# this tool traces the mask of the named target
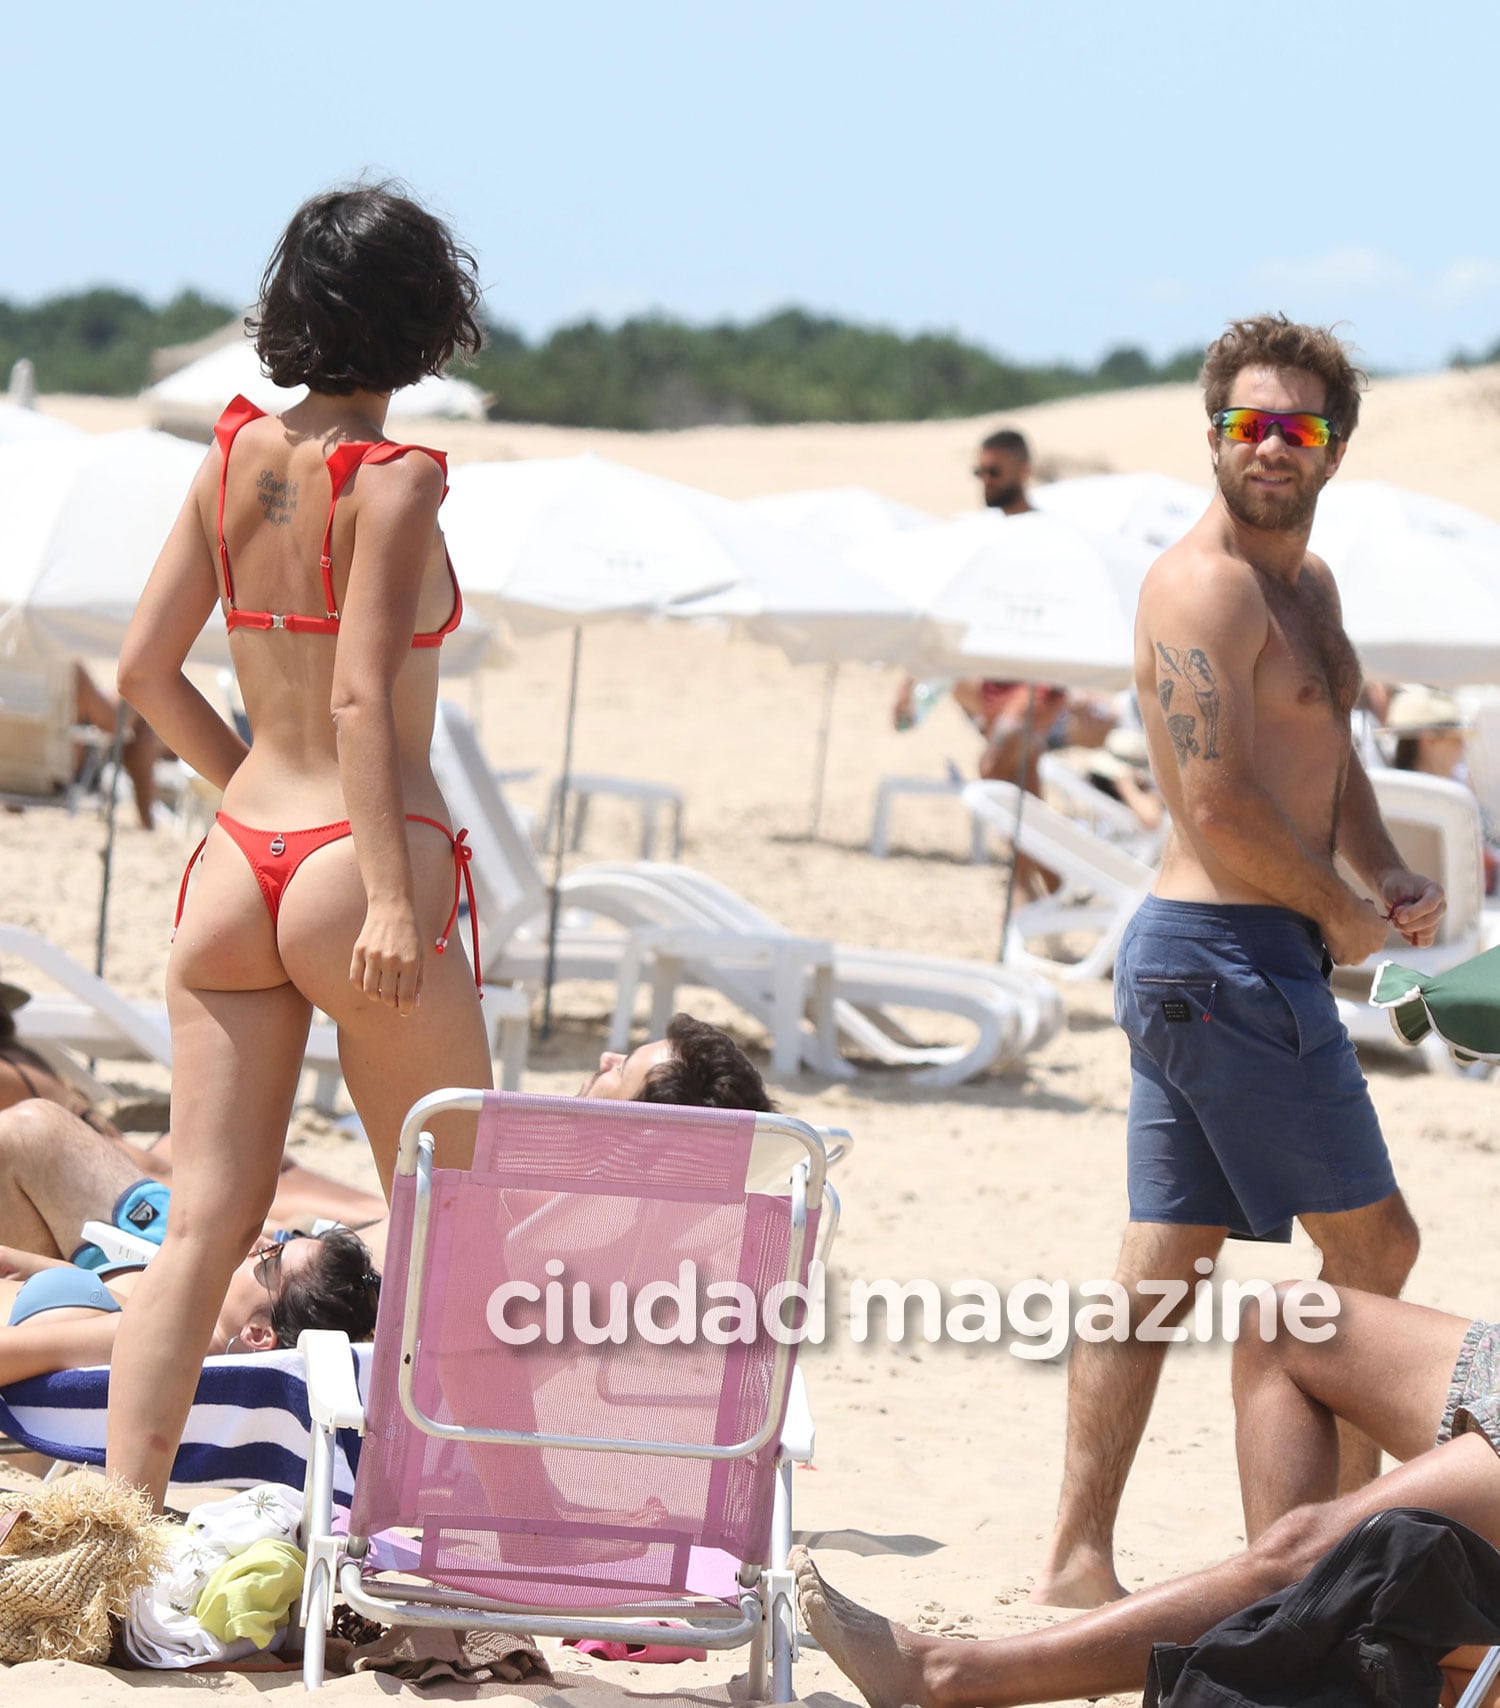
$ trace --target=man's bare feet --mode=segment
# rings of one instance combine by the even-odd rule
[[[1110,1552],[1082,1544],[1063,1550],[1054,1541],[1029,1597],[1032,1604],[1080,1609],[1091,1609],[1124,1597],[1128,1592],[1118,1580]]]
[[[803,1623],[842,1672],[856,1685],[872,1708],[902,1708],[911,1703],[923,1708],[933,1701],[923,1652],[931,1647],[932,1639],[924,1639],[848,1599],[826,1585],[805,1549],[795,1547],[790,1556]]]

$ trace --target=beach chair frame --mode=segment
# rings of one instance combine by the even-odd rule
[[[303,1527],[307,1566],[301,1614],[304,1631],[304,1684],[311,1690],[323,1683],[325,1639],[335,1594],[366,1617],[417,1626],[489,1630],[566,1638],[603,1638],[650,1646],[688,1643],[715,1651],[750,1646],[750,1686],[755,1696],[790,1702],[797,1639],[794,1591],[787,1560],[792,1542],[791,1465],[811,1461],[813,1428],[791,1339],[777,1337],[760,1424],[742,1439],[728,1443],[629,1439],[507,1430],[443,1422],[424,1413],[415,1394],[433,1198],[433,1140],[423,1125],[441,1111],[479,1112],[491,1103],[572,1101],[510,1098],[507,1094],[448,1088],[418,1100],[402,1125],[395,1180],[412,1179],[413,1221],[402,1308],[398,1398],[409,1427],[440,1439],[521,1447],[719,1461],[747,1458],[777,1438],[777,1452],[764,1461],[772,1481],[770,1543],[765,1560],[740,1563],[737,1608],[700,1598],[657,1600],[551,1614],[454,1590],[366,1578],[371,1538],[334,1534],[331,1483],[334,1444],[338,1430],[365,1431],[366,1420],[341,1334],[308,1330],[298,1342],[306,1361],[311,1432]],[[754,1137],[790,1142],[798,1159],[788,1174],[789,1230],[783,1283],[802,1279],[811,1225],[808,1205],[838,1204],[826,1182],[827,1152],[819,1131],[789,1116],[766,1114],[754,1116]],[[669,1615],[676,1621],[670,1628],[647,1622]],[[639,1105],[643,1119],[654,1106]]]

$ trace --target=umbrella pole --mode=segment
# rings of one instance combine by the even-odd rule
[[[1013,912],[1018,863],[1021,856],[1018,842],[1022,819],[1033,727],[1036,688],[1034,683],[1029,685],[1023,729],[1023,739],[1016,775],[1017,792],[1011,842],[1011,858],[1008,871],[998,958],[1002,963],[1005,959],[1009,928]]]
[[[821,816],[831,728],[831,716],[839,668],[838,663],[830,663],[827,669],[816,760],[809,832],[809,841],[817,840]]]
[[[110,779],[106,802],[106,835],[102,858],[102,873],[94,971],[98,978],[104,976],[106,938],[116,821],[116,801],[124,748],[128,711],[127,703],[122,698],[117,705],[115,733],[111,750]]]
[[[558,786],[558,826],[550,900],[541,1033],[544,1042],[551,1034],[553,985],[556,965],[556,950],[560,916],[562,872],[566,839],[564,833],[567,818],[581,649],[582,629],[578,625],[573,632],[569,691],[562,768]]]

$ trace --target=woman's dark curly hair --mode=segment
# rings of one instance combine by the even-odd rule
[[[472,355],[480,348],[479,291],[474,256],[460,246],[443,223],[390,183],[331,191],[308,200],[294,213],[265,270],[256,311],[246,322],[265,371],[276,384],[289,388],[304,384],[315,392],[345,396],[362,389],[385,394],[442,371],[457,351]]]
[[[269,1314],[278,1347],[294,1347],[303,1329],[340,1329],[354,1342],[369,1341],[373,1335],[379,1298],[380,1277],[373,1267],[371,1252],[359,1236],[346,1228],[335,1228],[319,1237],[319,1257],[303,1271],[286,1272]]]

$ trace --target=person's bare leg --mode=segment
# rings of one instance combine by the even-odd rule
[[[1397,1298],[1417,1258],[1421,1236],[1402,1195],[1398,1191],[1372,1205],[1353,1211],[1301,1216],[1302,1225],[1323,1254],[1319,1277],[1334,1285]],[[1340,1466],[1339,1491],[1344,1494],[1366,1483],[1380,1472],[1380,1447],[1347,1422],[1339,1427]]]
[[[311,1010],[308,1000],[286,982],[265,903],[248,865],[225,833],[213,830],[168,964],[167,995],[174,1054],[172,1126],[175,1137],[171,1213],[162,1250],[138,1280],[120,1321],[109,1394],[106,1470],[142,1488],[160,1505],[205,1354],[209,1347],[232,1272],[258,1235],[273,1195],[285,1134],[300,1074]]]
[[[1470,1319],[1350,1289],[1339,1289],[1339,1313],[1330,1339],[1313,1343],[1290,1332],[1278,1311],[1274,1338],[1262,1338],[1260,1305],[1248,1301],[1242,1316],[1233,1360],[1236,1442],[1247,1537],[1252,1543],[1271,1523],[1299,1505],[1330,1499],[1338,1492],[1340,1446],[1335,1424],[1342,1419],[1398,1460],[1407,1461],[1430,1449],[1439,1429],[1454,1368]],[[1281,1300],[1303,1284],[1287,1281],[1275,1290]]]
[[[365,901],[350,839],[320,849],[302,865],[283,899],[278,931],[280,955],[295,982],[338,1026],[340,1059],[346,1085],[369,1140],[383,1191],[389,1197],[400,1127],[416,1099],[445,1086],[490,1088],[493,1082],[486,1030],[472,972],[456,935],[443,955],[427,950],[420,1004],[409,1017],[370,999],[348,982],[350,952],[364,918]],[[432,945],[446,924],[453,893],[453,857],[449,843],[430,827],[409,826],[409,839],[420,919],[427,944]],[[474,1117],[444,1116],[432,1123],[439,1167],[465,1167],[473,1151]]]
[[[130,738],[125,745],[122,756],[123,767],[131,782],[138,815],[143,828],[150,830],[154,824],[153,812],[156,795],[155,764],[168,753],[165,745],[146,721],[137,713],[130,718]]]
[[[278,1175],[277,1185],[268,1220],[284,1226],[299,1218],[322,1217],[339,1220],[354,1229],[385,1216],[387,1209],[385,1197],[349,1185],[283,1156]],[[116,1141],[135,1161],[142,1174],[171,1183],[171,1139],[168,1133],[147,1152],[121,1138]]]
[[[793,1552],[799,1602],[807,1628],[875,1708],[1006,1708],[1141,1690],[1154,1642],[1192,1643],[1222,1618],[1300,1579],[1332,1544],[1374,1511],[1404,1506],[1425,1507],[1463,1522],[1493,1543],[1500,1544],[1500,1456],[1482,1435],[1467,1434],[1427,1453],[1348,1496],[1294,1511],[1271,1526],[1245,1553],[1043,1630],[1001,1639],[970,1641],[916,1634],[828,1589],[804,1549]]]
[[[1115,1574],[1112,1536],[1125,1483],[1145,1429],[1161,1371],[1166,1343],[1138,1339],[1135,1331],[1162,1302],[1158,1294],[1138,1292],[1141,1281],[1182,1282],[1183,1301],[1166,1321],[1179,1321],[1198,1278],[1195,1261],[1215,1258],[1226,1236],[1225,1228],[1134,1222],[1127,1226],[1114,1277],[1131,1298],[1132,1333],[1128,1341],[1095,1343],[1075,1338],[1070,1351],[1064,1467],[1058,1514],[1031,1600],[1044,1605],[1091,1607],[1126,1593]]]
[[[170,1218],[161,1251],[143,1274],[121,1317],[109,1397],[106,1469],[143,1489],[160,1505],[231,1274],[259,1234],[274,1192],[280,1151],[294,1099],[311,1013],[309,1004],[290,984],[248,992],[191,990],[168,983],[174,1062],[173,1116],[177,1139]]]
[[[108,1220],[120,1195],[142,1177],[122,1151],[58,1104],[35,1098],[0,1112],[0,1243],[45,1256],[70,1257],[81,1242],[81,1223],[88,1218]]]
[[[382,1195],[361,1190],[293,1162],[282,1162],[269,1219],[282,1225],[310,1217],[337,1220],[352,1228],[357,1228],[387,1215],[387,1204]]]

